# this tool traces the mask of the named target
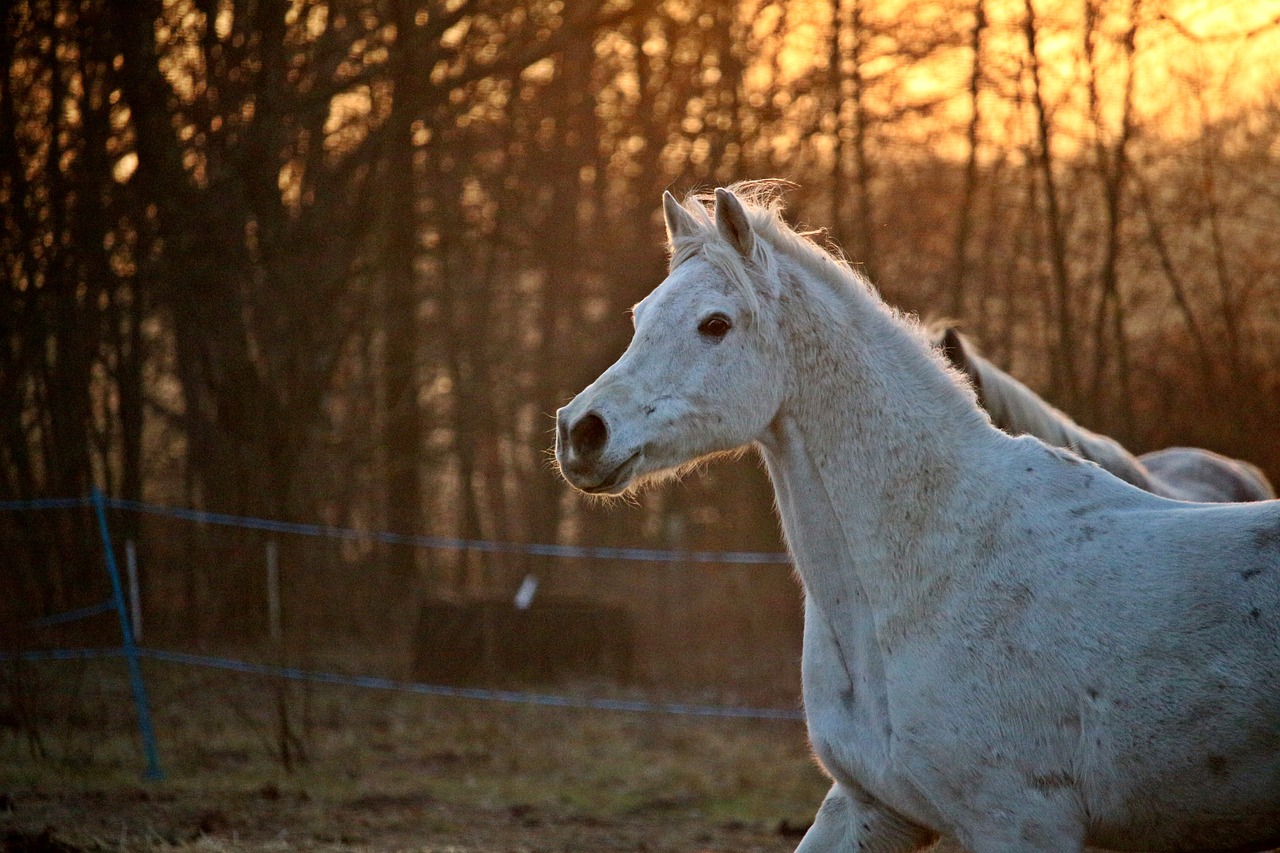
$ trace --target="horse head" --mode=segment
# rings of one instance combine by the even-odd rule
[[[671,253],[669,276],[633,309],[634,336],[621,358],[557,414],[556,457],[563,475],[574,487],[592,494],[619,495],[645,478],[668,472],[710,454],[737,449],[757,439],[781,404],[786,372],[777,337],[777,326],[767,307],[777,299],[779,280],[768,249],[757,232],[761,218],[777,216],[772,208],[747,207],[732,190],[716,189],[712,212],[699,200],[682,205],[670,193],[664,194],[664,212]]]

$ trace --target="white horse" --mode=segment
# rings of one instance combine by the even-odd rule
[[[1273,499],[1277,495],[1264,472],[1254,464],[1198,448],[1173,447],[1136,456],[1113,439],[1086,429],[980,354],[969,340],[952,327],[943,327],[937,338],[944,355],[972,380],[979,400],[997,426],[1011,434],[1031,434],[1052,445],[1067,448],[1134,485],[1158,495],[1179,500],[1207,502],[1237,502]]]
[[[806,715],[814,751],[834,782],[800,851],[907,851],[945,834],[974,851],[1079,851],[1084,843],[1131,850],[1258,849],[1280,842],[1280,502],[1208,506],[1170,501],[1137,489],[1065,451],[997,430],[977,406],[972,389],[929,344],[924,328],[888,308],[849,267],[789,228],[758,185],[715,191],[714,208],[663,197],[672,254],[669,277],[634,309],[634,340],[618,361],[558,413],[556,454],[564,476],[585,493],[613,495],[705,456],[755,444],[764,455],[806,602],[802,671]]]

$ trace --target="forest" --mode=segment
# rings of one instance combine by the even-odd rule
[[[664,277],[666,266],[660,195],[767,176],[789,180],[788,219],[820,230],[902,310],[957,322],[990,357],[1082,422],[1139,452],[1184,443],[1251,460],[1280,480],[1280,3],[1176,0],[166,0],[21,0],[5,5],[0,57],[0,501],[83,496],[93,486],[125,500],[369,530],[495,541],[781,551],[767,480],[754,457],[717,465],[625,504],[594,505],[569,492],[549,464],[554,412],[622,351],[632,331],[626,311]],[[102,573],[89,518],[0,513],[9,617],[40,615],[73,606]],[[407,587],[442,597],[506,593],[536,566],[519,554],[352,547],[338,558],[377,567],[376,597]],[[260,589],[259,572],[226,559],[218,575],[229,619]],[[116,524],[154,554],[178,559],[165,535],[124,514]],[[672,607],[696,579],[654,581]],[[194,593],[176,585],[173,612],[190,612]],[[784,576],[778,593],[794,610],[798,596]]]

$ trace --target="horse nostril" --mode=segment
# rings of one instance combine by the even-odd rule
[[[569,434],[570,445],[579,456],[589,456],[598,453],[606,444],[608,437],[608,429],[603,419],[594,412],[588,412],[570,429]]]

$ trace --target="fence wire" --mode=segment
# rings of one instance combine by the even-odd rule
[[[160,777],[140,661],[201,668],[286,681],[386,690],[467,700],[585,709],[768,720],[802,720],[798,707],[799,597],[783,553],[695,551],[503,542],[412,535],[270,520],[93,496],[0,503],[0,513],[13,514],[92,509],[100,522],[97,577],[112,583],[62,592],[64,608],[50,613],[50,603],[9,602],[0,660],[32,662],[121,658],[129,668],[149,777]],[[99,617],[114,612],[119,623],[113,646]],[[412,566],[409,576],[386,569],[392,564]],[[127,527],[132,537],[121,543],[120,527]]]

